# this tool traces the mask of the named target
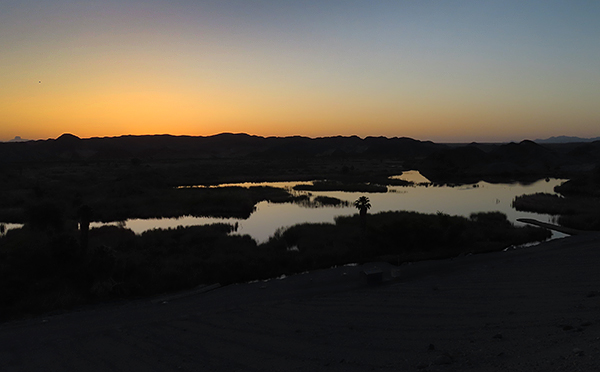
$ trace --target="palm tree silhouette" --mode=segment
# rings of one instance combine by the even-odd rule
[[[366,228],[366,220],[367,212],[371,207],[370,201],[368,197],[364,196],[361,196],[353,203],[355,207],[359,210],[360,220],[361,227],[364,229]]]

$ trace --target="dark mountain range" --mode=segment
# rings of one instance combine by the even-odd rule
[[[600,140],[600,137],[590,138],[584,138],[572,136],[555,136],[545,139],[536,139],[534,142],[542,144],[559,143],[573,143],[592,142]]]
[[[290,159],[297,166],[309,159],[317,162],[326,160],[332,164],[352,159],[392,160],[406,168],[419,170],[429,179],[439,182],[462,182],[479,180],[518,179],[554,176],[568,177],[573,173],[590,171],[600,163],[600,141],[583,143],[541,144],[526,140],[519,143],[489,144],[446,145],[406,138],[367,137],[363,139],[356,136],[344,136],[313,138],[299,136],[285,137],[263,137],[244,134],[223,133],[218,135],[204,137],[160,135],[95,138],[82,139],[71,134],[64,134],[56,139],[22,142],[12,142],[0,143],[0,164],[67,162],[131,161],[140,162],[190,160],[220,160],[269,161]]]
[[[9,142],[24,142],[29,141],[28,139],[24,139],[19,136],[15,136],[14,138],[8,141]]]
[[[97,138],[81,139],[71,134],[64,134],[56,139],[0,144],[0,161],[9,162],[80,160],[90,161],[135,158],[159,160],[158,159],[204,158],[269,157],[301,158],[306,157],[373,157],[412,158],[426,156],[445,147],[431,142],[423,142],[408,138],[369,137],[362,139],[356,136],[312,138],[298,136],[290,137],[263,137],[240,134],[223,133],[214,136],[202,137],[161,135],[147,136],[125,136],[109,138]]]
[[[511,143],[499,146],[498,148],[491,152],[491,156],[495,158],[496,161],[508,162],[523,165],[529,164],[541,161],[548,163],[555,163],[558,159],[558,155],[555,151],[529,140],[525,140],[519,143]]]
[[[475,143],[460,147],[455,147],[443,149],[427,157],[419,166],[421,173],[433,180],[443,180],[447,182],[460,182],[481,180],[532,179],[549,176],[568,177],[576,173],[590,171],[600,164],[600,141],[588,143],[547,144],[543,145],[527,140],[518,143],[514,143],[480,146]]]

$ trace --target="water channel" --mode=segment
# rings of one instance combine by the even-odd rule
[[[200,217],[187,217],[156,219],[131,219],[119,223],[137,233],[158,228],[162,229],[222,222],[238,225],[237,234],[248,234],[258,242],[264,242],[279,229],[305,222],[320,223],[333,223],[336,216],[358,213],[351,203],[360,196],[365,195],[370,199],[372,207],[368,213],[403,210],[430,213],[442,212],[451,215],[469,216],[473,212],[499,211],[505,213],[510,221],[518,225],[517,218],[533,218],[545,222],[553,222],[553,216],[527,212],[518,212],[511,205],[516,196],[541,192],[554,194],[553,188],[566,180],[556,179],[540,180],[530,184],[513,183],[509,184],[493,184],[485,182],[454,187],[446,186],[432,186],[418,171],[409,171],[395,177],[415,182],[416,186],[388,186],[388,193],[336,192],[306,192],[292,191],[297,194],[308,194],[313,198],[319,196],[334,197],[350,203],[347,207],[308,207],[301,204],[260,202],[251,216],[247,219]],[[258,183],[224,184],[218,186],[268,186],[285,188],[289,190],[300,182],[266,182]],[[554,233],[554,237],[561,237],[565,234]],[[100,223],[93,223],[91,227],[98,227]]]

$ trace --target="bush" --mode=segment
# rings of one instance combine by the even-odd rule
[[[505,215],[497,213],[479,213],[467,218],[442,214],[430,215],[413,212],[386,212],[367,216],[369,220],[366,230],[361,229],[358,215],[336,218],[335,224],[300,224],[279,231],[266,243],[259,245],[249,236],[230,235],[235,227],[225,224],[148,231],[139,236],[126,229],[110,226],[90,230],[90,248],[85,256],[73,254],[77,247],[75,231],[49,235],[42,231],[26,228],[9,232],[0,238],[0,293],[3,297],[0,316],[4,319],[27,312],[39,312],[107,299],[155,294],[195,287],[200,284],[226,284],[274,277],[350,263],[387,259],[393,262],[449,257],[464,253],[498,249],[547,237],[547,230],[530,227],[518,229],[508,222]]]

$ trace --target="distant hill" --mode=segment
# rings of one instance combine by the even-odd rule
[[[421,173],[430,180],[441,180],[458,183],[468,181],[475,182],[482,179],[488,180],[533,179],[550,176],[568,178],[574,173],[590,171],[600,164],[600,141],[589,142],[549,143],[542,144],[527,140],[519,143],[497,144],[489,144],[482,148],[479,144],[471,144],[460,147],[453,147],[442,149],[424,159],[418,166]]]
[[[205,159],[248,158],[290,158],[297,159],[315,157],[330,157],[393,158],[412,159],[425,157],[446,147],[429,141],[420,141],[408,138],[369,137],[362,139],[356,136],[345,137],[341,136],[313,138],[299,136],[287,137],[264,137],[241,134],[224,133],[212,136],[177,136],[165,135],[127,136],[83,139],[71,134],[64,134],[56,139],[51,139],[16,143],[12,142],[0,143],[0,162],[29,162],[66,161],[97,161],[139,158],[151,160],[166,159]]]
[[[429,179],[435,182],[476,182],[481,179],[491,180],[532,179],[551,176],[569,177],[575,172],[587,172],[600,164],[600,141],[577,139],[581,142],[551,142],[542,144],[526,140],[519,143],[448,145],[402,137],[371,137],[343,136],[312,138],[300,136],[282,137],[264,137],[245,134],[224,133],[211,136],[180,136],[164,135],[128,136],[97,138],[80,138],[72,134],[64,134],[56,139],[29,141],[0,142],[0,167],[10,163],[89,162],[123,161],[140,162],[192,160],[235,160],[254,161],[258,164],[275,159],[299,162],[311,159],[318,161],[375,160],[393,159],[400,162],[408,169],[417,169]]]
[[[6,142],[26,142],[31,140],[21,138],[20,136],[15,136],[14,138]]]
[[[579,143],[599,141],[600,137],[590,138],[583,138],[571,136],[555,136],[545,139],[537,139],[533,141],[539,144],[550,143]]]
[[[337,162],[356,161],[366,163],[376,160],[376,164],[385,164],[384,160],[393,160],[406,169],[417,169],[426,177],[434,182],[464,183],[482,180],[504,182],[512,180],[533,180],[550,176],[568,178],[575,174],[590,171],[600,166],[600,141],[574,142],[551,142],[542,144],[526,140],[519,143],[448,145],[402,137],[371,137],[343,136],[312,138],[300,136],[282,137],[264,137],[245,134],[224,133],[211,136],[187,136],[155,135],[94,138],[80,138],[72,134],[64,134],[55,139],[5,142],[0,143],[0,168],[14,164],[37,164],[57,162],[80,162],[84,164],[99,162],[127,161],[135,164],[167,161],[171,163],[190,160],[223,164],[234,164],[238,161],[256,165],[270,162],[275,159],[300,164],[305,161],[312,162]]]

